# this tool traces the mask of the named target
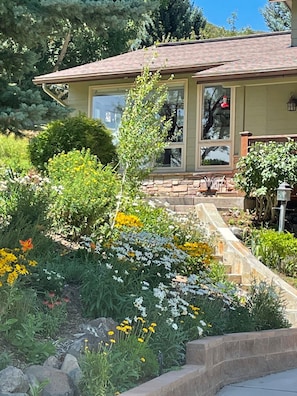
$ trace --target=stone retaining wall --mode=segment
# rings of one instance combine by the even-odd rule
[[[142,188],[145,193],[150,196],[159,196],[182,197],[191,197],[200,196],[204,194],[208,191],[213,194],[219,193],[230,192],[234,192],[234,184],[230,172],[220,174],[208,173],[171,173],[163,174],[155,173],[149,176],[149,178],[142,183]]]
[[[169,372],[129,391],[122,393],[123,396],[213,396],[225,385],[263,376],[297,367],[297,328],[230,334],[222,336],[209,337],[187,343],[186,364],[179,370]]]

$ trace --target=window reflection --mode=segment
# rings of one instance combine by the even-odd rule
[[[204,90],[203,102],[202,133],[202,140],[219,140],[230,139],[230,88],[224,88],[221,86],[213,86],[209,87],[205,87]]]
[[[125,105],[126,92],[120,93],[111,93],[97,94],[93,98],[93,117],[97,119],[101,119],[108,129],[112,130],[113,137],[115,144],[117,141],[119,128],[120,126],[121,118]]]
[[[182,149],[180,148],[172,148],[170,149],[165,149],[164,152],[157,161],[157,166],[160,167],[171,167],[169,168],[176,167],[181,167],[182,165]]]
[[[210,146],[206,147],[201,147],[200,153],[201,163],[200,165],[205,165],[203,166],[211,165],[209,166],[218,165],[229,165],[230,163],[230,147],[228,146]]]
[[[160,114],[161,116],[165,116],[166,120],[172,119],[172,124],[167,136],[167,142],[179,147],[167,148],[157,162],[157,167],[177,168],[182,166],[182,155],[184,135],[184,86],[172,86],[168,88],[167,95],[167,99]],[[126,97],[128,91],[123,89],[112,92],[103,92],[98,89],[94,91],[92,106],[92,116],[97,119],[101,119],[108,129],[112,131],[114,144],[117,144],[118,140],[118,135],[121,122],[121,118],[125,107]]]
[[[170,87],[168,91],[167,99],[163,107],[160,115],[165,116],[166,120],[172,119],[172,124],[167,137],[168,142],[183,142],[184,114],[184,88]]]

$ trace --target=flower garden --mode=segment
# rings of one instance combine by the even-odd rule
[[[215,260],[212,242],[194,216],[182,217],[141,198],[127,199],[122,206],[124,210],[116,214],[113,229],[107,221],[93,227],[92,234],[68,234],[70,227],[61,228],[61,222],[54,221],[53,216],[57,207],[56,192],[61,186],[36,174],[20,177],[5,171],[2,175],[5,186],[1,192],[0,267],[1,321],[0,330],[1,344],[9,345],[9,349],[0,351],[0,364],[3,368],[16,358],[27,364],[40,363],[55,352],[54,342],[59,336],[59,330],[67,316],[67,301],[63,297],[63,290],[66,284],[78,285],[85,318],[110,317],[118,322],[117,333],[110,333],[110,343],[100,346],[98,351],[89,350],[87,345],[81,358],[83,367],[82,394],[99,396],[98,389],[103,389],[106,395],[122,392],[162,372],[176,368],[184,363],[186,342],[203,336],[288,326],[280,311],[281,303],[271,288],[255,285],[252,291],[244,296],[234,285],[227,281],[223,266]],[[55,242],[54,234],[63,236],[63,240],[75,241],[76,250]],[[108,217],[113,218],[114,213],[110,212]]]
[[[28,148],[31,144],[27,138],[17,139],[12,136],[0,136],[0,337],[0,370],[11,364],[28,365],[42,363],[48,357],[56,354],[55,341],[59,339],[62,326],[67,320],[69,299],[63,294],[67,285],[74,285],[79,291],[83,317],[93,319],[101,317],[112,318],[117,324],[116,329],[108,331],[109,342],[101,344],[94,350],[86,343],[80,358],[82,377],[80,384],[81,395],[90,396],[113,395],[121,393],[168,370],[178,369],[185,362],[185,347],[187,342],[205,336],[285,327],[289,326],[284,316],[283,302],[271,285],[254,283],[249,291],[244,293],[228,281],[223,265],[216,260],[212,238],[199,223],[194,213],[186,216],[179,215],[144,198],[139,187],[140,165],[132,150],[129,157],[127,148],[118,151],[122,173],[111,163],[104,165],[86,148],[63,151],[50,157],[45,167],[40,169],[31,162]],[[35,161],[41,151],[41,142],[33,144]],[[133,130],[133,121],[129,120],[129,131]],[[134,169],[128,167],[132,160]],[[139,143],[145,148],[144,140]]]

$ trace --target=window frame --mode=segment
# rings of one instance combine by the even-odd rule
[[[235,117],[235,87],[230,87],[223,84],[215,83],[205,84],[197,85],[197,119],[196,132],[197,130],[196,139],[196,171],[214,171],[229,170],[233,169],[234,143]],[[203,119],[204,95],[204,89],[208,87],[214,87],[217,86],[222,86],[230,89],[230,135],[228,139],[202,139],[203,131],[203,127],[202,123]],[[218,146],[220,147],[225,146],[229,147],[229,165],[201,165],[201,147],[210,147],[214,146]]]
[[[188,108],[187,104],[188,92],[188,79],[176,79],[176,80],[167,82],[163,80],[160,83],[166,82],[168,89],[172,88],[177,87],[184,89],[184,104],[183,108],[184,112],[183,127],[183,142],[169,142],[165,149],[181,149],[181,167],[155,167],[153,172],[158,173],[169,173],[180,172],[185,171],[186,158],[187,126],[187,114]],[[88,103],[88,116],[93,118],[93,97],[96,96],[94,92],[99,91],[103,94],[122,92],[127,91],[133,87],[133,82],[129,83],[109,84],[100,84],[89,86]]]

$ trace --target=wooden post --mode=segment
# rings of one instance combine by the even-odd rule
[[[241,138],[241,151],[240,149],[241,156],[246,156],[248,152],[249,145],[248,140],[249,142],[249,137],[252,136],[252,133],[248,131],[242,131],[244,132],[240,132]]]

